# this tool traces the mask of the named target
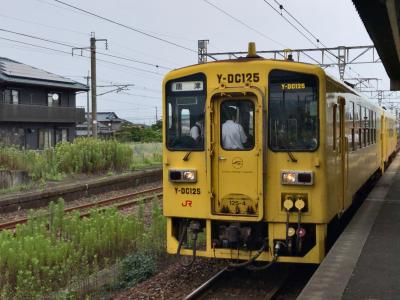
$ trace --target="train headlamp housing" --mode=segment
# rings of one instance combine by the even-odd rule
[[[197,171],[195,170],[169,170],[169,181],[172,182],[187,182],[196,183],[197,181]]]
[[[281,184],[284,185],[313,185],[314,183],[314,175],[312,171],[301,171],[283,170],[285,171],[281,171]]]

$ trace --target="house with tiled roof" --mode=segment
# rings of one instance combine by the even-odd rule
[[[0,57],[0,145],[7,145],[12,144],[29,149],[44,149],[53,146],[60,141],[72,141],[76,135],[75,125],[85,121],[85,109],[76,107],[76,93],[82,91],[88,91],[88,86],[72,80],[34,67],[6,58]]]
[[[116,132],[120,130],[122,125],[127,124],[132,124],[132,123],[124,119],[119,118],[115,112],[97,112],[97,128],[99,136],[104,137],[112,136]],[[77,136],[84,136],[88,135],[87,130],[87,120],[83,123],[77,125]]]

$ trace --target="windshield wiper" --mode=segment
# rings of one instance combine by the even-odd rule
[[[287,153],[292,162],[296,162],[295,163],[298,161],[294,156],[292,152],[288,151]]]
[[[189,157],[192,152],[193,151],[188,151],[190,152],[187,152],[183,158],[183,161],[188,161],[189,159]]]

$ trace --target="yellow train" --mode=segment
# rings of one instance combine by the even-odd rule
[[[328,224],[338,219],[351,204],[356,193],[373,174],[383,170],[395,152],[397,140],[396,120],[389,113],[368,101],[350,87],[330,77],[318,66],[286,60],[269,60],[256,56],[254,45],[249,45],[248,57],[195,65],[175,70],[166,75],[163,84],[163,101],[164,127],[163,150],[164,214],[167,218],[167,253],[182,255],[229,259],[249,263],[255,261],[273,261],[301,263],[320,263],[325,256]]]

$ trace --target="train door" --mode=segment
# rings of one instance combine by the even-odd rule
[[[341,208],[341,210],[345,210],[347,206],[346,200],[348,197],[347,185],[348,179],[348,139],[346,135],[345,128],[345,106],[346,102],[344,97],[338,97],[339,123],[339,143],[338,147],[339,169],[339,178],[340,186],[339,197],[340,197],[339,201]]]
[[[261,130],[262,110],[257,97],[248,95],[240,97],[223,97],[213,99],[213,132],[212,136],[214,147],[214,152],[212,166],[212,183],[213,197],[212,214],[231,216],[233,215],[238,216],[249,217],[256,220],[260,220],[263,216],[263,204],[262,197],[263,193],[262,174],[262,135]]]

